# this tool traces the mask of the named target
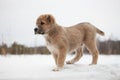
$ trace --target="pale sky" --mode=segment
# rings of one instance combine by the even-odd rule
[[[106,40],[111,36],[115,39],[120,40],[120,0],[0,0],[0,43],[1,45],[2,41],[8,44],[9,45],[15,41],[21,44],[24,44],[28,46],[36,46],[45,45],[45,41],[42,35],[34,35],[34,31],[33,30],[36,26],[36,20],[39,15],[47,13],[51,14],[56,18],[56,22],[60,25],[68,27],[69,26],[74,25],[81,22],[89,22],[105,32],[105,36],[103,37],[101,37],[99,36],[101,40]]]

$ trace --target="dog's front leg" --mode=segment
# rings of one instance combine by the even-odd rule
[[[53,70],[53,71],[57,71],[61,70],[64,66],[64,64],[66,57],[66,49],[65,48],[61,48],[58,54],[57,61],[57,65]]]
[[[55,63],[57,66],[57,62],[58,54],[56,53],[52,53]]]

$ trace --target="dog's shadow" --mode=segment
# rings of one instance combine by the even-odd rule
[[[64,69],[66,70],[79,71],[83,71],[81,72],[87,71],[93,69],[96,65],[83,64],[79,64],[75,63],[77,64],[65,64]]]

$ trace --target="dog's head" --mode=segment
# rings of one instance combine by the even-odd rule
[[[55,20],[53,16],[49,14],[45,14],[40,16],[39,16],[36,22],[37,28],[34,29],[35,34],[47,34],[45,33],[49,32],[49,30],[54,26],[51,26],[55,24]]]

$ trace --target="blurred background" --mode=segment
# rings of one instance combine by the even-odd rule
[[[43,36],[39,35],[34,35],[34,29],[36,26],[36,20],[39,15],[44,14],[52,14],[55,18],[57,23],[60,25],[67,27],[74,25],[81,22],[89,22],[105,32],[105,36],[103,37],[97,35],[97,45],[100,52],[100,54],[120,54],[120,30],[119,32],[120,24],[120,0],[51,0],[53,1],[49,0],[0,0],[0,53],[1,55],[12,54],[50,54],[50,53],[45,46],[45,44],[46,44],[44,39]],[[85,48],[85,53],[87,53],[87,51]]]

